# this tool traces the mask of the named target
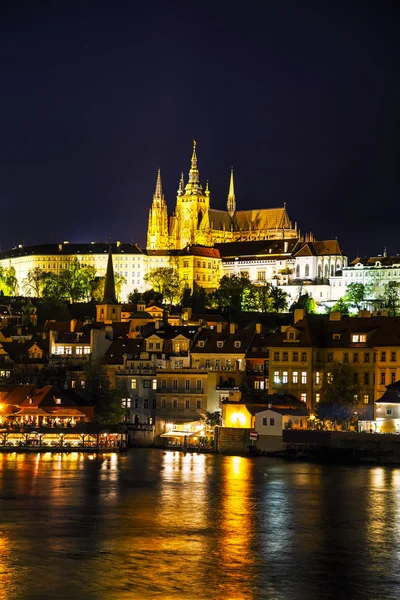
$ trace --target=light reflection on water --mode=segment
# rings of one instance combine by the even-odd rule
[[[16,453],[0,454],[0,599],[51,599],[119,600],[157,598],[282,600],[331,599],[394,599],[400,597],[400,469],[376,467],[340,467],[290,463],[266,458],[254,459],[135,449],[126,456],[111,454],[89,456],[77,453],[28,455]]]

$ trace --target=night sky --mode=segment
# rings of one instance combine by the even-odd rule
[[[290,217],[304,232],[312,231],[317,239],[337,237],[348,256],[382,253],[385,245],[390,254],[400,253],[398,230],[400,214],[398,167],[399,108],[400,104],[398,20],[395,2],[323,2],[273,1],[264,3],[91,1],[19,2],[15,0],[0,7],[0,193],[1,219],[0,242],[3,250],[19,243],[102,241],[111,234],[113,240],[134,241],[144,246],[147,222],[158,166],[162,171],[163,186],[170,212],[174,208],[180,172],[188,173],[193,137],[197,142],[201,183],[209,180],[212,207],[225,209],[231,164],[235,170],[237,209],[282,206],[285,201]]]

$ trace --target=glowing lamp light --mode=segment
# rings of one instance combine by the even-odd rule
[[[232,414],[231,418],[231,422],[235,424],[239,424],[243,427],[246,423],[246,418],[244,414],[240,412],[236,412]]]
[[[167,423],[166,426],[166,430],[168,431],[172,431],[173,427],[173,423]]]

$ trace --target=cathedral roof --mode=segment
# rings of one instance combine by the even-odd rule
[[[238,211],[231,217],[227,211],[212,209],[208,209],[208,222],[206,214],[200,224],[200,229],[205,229],[209,228],[213,230],[238,231],[273,230],[286,228],[291,228],[291,224],[285,208],[272,208],[268,209],[258,209]]]

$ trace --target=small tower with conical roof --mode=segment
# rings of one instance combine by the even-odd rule
[[[231,218],[233,217],[236,210],[236,203],[234,189],[234,179],[233,166],[231,169],[230,182],[228,195],[227,202],[227,209]]]
[[[107,267],[104,286],[104,293],[102,302],[96,306],[96,321],[105,323],[120,322],[121,318],[122,307],[118,302],[116,295],[112,253],[111,244],[110,244],[109,249]]]
[[[148,228],[147,235],[147,249],[156,250],[164,249],[168,248],[168,220],[167,205],[162,190],[161,173],[159,168],[158,170],[155,193],[153,196],[152,206],[149,212]]]

